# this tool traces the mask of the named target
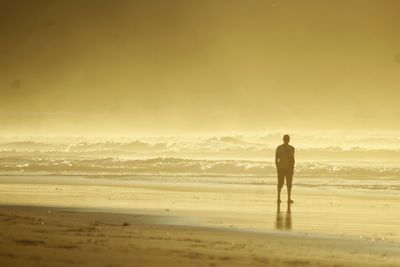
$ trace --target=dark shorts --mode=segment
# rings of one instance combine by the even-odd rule
[[[292,184],[294,168],[279,168],[277,169],[278,175],[278,185],[282,187],[286,178],[286,182],[287,186],[291,186]]]

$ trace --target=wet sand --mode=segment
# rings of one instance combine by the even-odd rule
[[[398,194],[359,192],[317,187],[297,187],[295,191],[296,201],[289,209],[285,202],[277,207],[275,201],[275,187],[266,185],[220,184],[204,182],[186,182],[151,180],[126,180],[92,179],[66,176],[54,177],[4,177],[0,178],[0,225],[1,229],[0,250],[0,266],[232,266],[398,266],[400,262],[400,246],[398,228]]]

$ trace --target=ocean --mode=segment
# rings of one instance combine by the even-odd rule
[[[60,137],[0,137],[0,175],[73,175],[119,177],[163,177],[186,179],[198,177],[207,177],[216,181],[231,181],[237,176],[236,182],[255,183],[268,183],[276,174],[274,159],[275,147],[281,143],[281,133],[268,133],[270,134],[186,137]],[[322,178],[325,184],[347,184],[351,180],[364,180],[375,181],[370,186],[383,189],[400,190],[400,138],[394,135],[365,134],[351,134],[313,135],[299,134],[292,137],[292,145],[296,147],[296,158],[295,177],[299,183],[317,183]],[[346,183],[340,181],[346,179]]]

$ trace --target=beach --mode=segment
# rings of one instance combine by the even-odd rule
[[[0,0],[0,92],[0,267],[272,267],[400,267],[400,34],[400,0],[295,1],[275,0],[125,0],[121,1],[103,0]]]
[[[209,266],[398,266],[400,262],[400,236],[398,232],[399,208],[398,191],[385,191],[363,187],[356,191],[354,187],[324,186],[321,180],[312,183],[306,179],[298,179],[293,192],[295,203],[288,206],[285,200],[278,206],[275,200],[274,178],[259,178],[250,183],[248,178],[220,179],[201,177],[100,177],[35,175],[31,176],[0,176],[0,205],[1,238],[0,261],[2,266]]]

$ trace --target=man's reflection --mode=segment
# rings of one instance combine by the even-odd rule
[[[276,224],[276,229],[281,230],[291,230],[292,228],[291,206],[291,202],[287,204],[287,209],[285,214],[281,212],[280,205],[280,203],[277,204]]]

